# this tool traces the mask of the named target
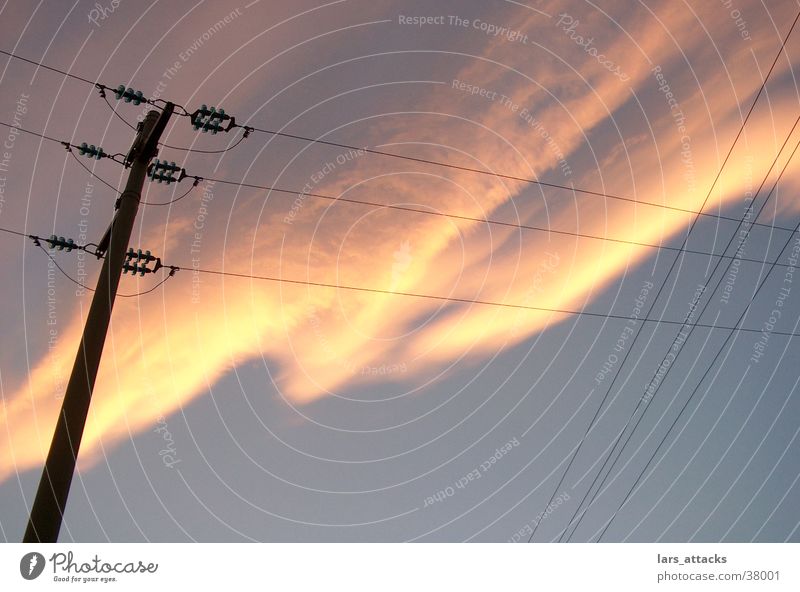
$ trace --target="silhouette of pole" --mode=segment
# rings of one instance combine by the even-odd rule
[[[57,542],[91,400],[92,394],[129,241],[137,213],[148,165],[158,150],[158,141],[174,109],[174,105],[168,102],[163,111],[149,111],[142,123],[126,160],[130,170],[125,189],[120,198],[115,216],[111,223],[107,250],[59,415],[24,537],[22,542]]]

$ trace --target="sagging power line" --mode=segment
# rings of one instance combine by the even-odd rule
[[[161,265],[175,272],[185,269],[191,269],[194,273],[260,281],[333,289],[442,301],[457,304],[467,304],[560,314],[593,318],[621,320],[630,321],[630,316],[590,311],[541,307],[525,304],[466,298],[411,292],[403,292],[370,287],[349,285],[254,274],[248,274],[219,270],[200,268],[189,265]],[[683,321],[667,319],[642,319],[642,321],[652,324],[683,325]],[[734,327],[712,324],[696,323],[692,326],[714,330],[733,330]],[[0,232],[5,232],[33,239],[35,235],[0,227]],[[792,338],[800,337],[800,333],[788,332],[776,330],[773,334]],[[752,328],[736,328],[739,332],[762,333],[762,329]],[[76,244],[76,248],[85,247]]]
[[[775,57],[741,125],[714,179],[700,210],[703,210],[719,180],[755,108],[778,61],[783,54],[787,43],[800,17],[800,12],[798,12]],[[547,505],[551,504],[593,427],[596,423],[607,400],[641,333],[645,323],[641,323],[637,329],[625,355],[615,371],[611,382],[577,446],[571,454],[570,459],[555,488]],[[674,258],[667,274],[660,286],[645,316],[645,320],[649,320],[651,315],[656,309],[656,304],[680,258],[680,252]],[[681,247],[686,247],[690,236],[699,219],[699,214],[694,219],[687,231]],[[565,529],[561,531],[560,540],[568,529],[575,515],[572,516]],[[531,542],[536,531],[535,528],[527,542]]]
[[[222,131],[230,131],[238,127],[242,127],[245,130],[242,136],[233,146],[221,151],[208,151],[189,148],[177,148],[165,145],[163,147],[179,150],[185,150],[191,152],[216,153],[224,152],[238,145],[253,131],[307,142],[311,144],[319,144],[354,150],[359,150],[367,153],[394,158],[402,159],[419,163],[450,168],[451,169],[485,175],[493,176],[494,177],[538,185],[542,187],[558,189],[570,191],[574,194],[579,193],[592,196],[631,202],[637,205],[644,205],[656,207],[688,213],[695,216],[682,245],[678,248],[659,245],[654,245],[604,237],[593,236],[541,228],[524,225],[491,220],[436,212],[430,212],[420,209],[361,201],[321,195],[307,194],[303,194],[308,196],[318,198],[383,208],[394,209],[429,215],[437,215],[455,219],[459,219],[483,223],[515,227],[520,229],[553,232],[559,234],[565,234],[600,240],[604,240],[661,249],[670,250],[676,252],[676,258],[669,270],[663,284],[659,289],[652,306],[647,315],[642,321],[639,331],[644,324],[648,322],[677,324],[686,325],[677,321],[666,321],[662,319],[649,319],[650,312],[655,308],[655,302],[661,293],[661,291],[666,284],[675,266],[675,263],[681,255],[687,253],[704,255],[719,258],[716,264],[715,271],[722,261],[726,260],[731,261],[737,257],[725,255],[727,248],[721,253],[708,253],[700,251],[694,251],[686,248],[689,236],[694,228],[698,220],[702,216],[710,216],[719,220],[728,220],[742,222],[735,218],[705,213],[703,211],[714,188],[741,134],[766,83],[791,33],[797,21],[795,18],[795,21],[786,37],[776,60],[766,77],[762,85],[760,90],[748,112],[732,146],[719,170],[709,193],[699,211],[688,210],[667,205],[641,201],[616,195],[574,188],[562,185],[548,183],[533,179],[499,173],[432,160],[402,155],[375,149],[357,147],[318,138],[300,136],[280,131],[237,125],[232,117],[228,116],[222,109],[218,110],[210,109],[205,106],[191,114],[182,108],[184,112],[179,114],[191,117],[194,127],[198,130],[215,134]],[[228,276],[243,277],[247,277],[253,280],[262,280],[275,281],[321,287],[362,291],[366,292],[383,293],[409,297],[426,298],[456,302],[498,306],[517,308],[523,308],[535,310],[548,310],[561,313],[594,316],[600,316],[604,318],[623,318],[627,320],[629,317],[618,317],[614,315],[604,315],[591,313],[584,311],[565,311],[554,309],[544,309],[536,307],[522,306],[511,304],[468,299],[448,298],[431,295],[408,293],[400,293],[389,291],[360,287],[346,286],[295,280],[265,276],[261,276],[241,274],[234,274],[227,272],[221,272],[205,270],[196,270],[200,273],[205,273]],[[124,99],[135,104],[137,104],[143,101],[154,105],[156,103],[150,101],[143,97],[142,93],[123,86],[120,86],[117,91],[118,99]],[[63,71],[40,64],[31,60],[28,60],[4,51],[0,50],[0,52],[15,58],[44,67],[51,70],[87,83],[93,84],[99,88],[105,100],[104,91],[109,88],[98,83],[94,83],[84,78],[72,75]],[[151,180],[168,184],[181,180],[164,169],[159,172],[159,161],[156,161],[155,165],[151,165],[155,171]],[[265,186],[260,186],[217,179],[209,179],[217,182],[272,191],[297,194],[299,192]],[[740,331],[748,331],[748,329],[738,327],[738,321],[737,326],[731,327],[723,327],[711,325],[703,325],[698,322],[690,325],[692,328],[697,327],[706,327],[714,329],[727,329],[731,331],[731,335]],[[777,260],[770,262],[757,259],[748,259],[740,257],[737,259],[763,264],[771,264],[770,272],[777,266],[787,266],[788,264],[779,263],[780,255]],[[93,146],[87,146],[84,143],[82,146],[90,155],[98,158],[109,157],[108,155],[103,153],[102,148],[95,152]],[[187,192],[180,197],[169,202],[157,203],[150,203],[139,201],[144,205],[169,205],[182,199],[191,192],[191,188]],[[772,229],[779,229],[794,233],[798,231],[797,226],[793,229],[783,228],[773,225],[759,224],[755,222],[754,226],[763,226]],[[145,268],[139,268],[138,265],[132,268],[126,268],[124,263],[123,268],[136,273],[141,272],[141,276],[151,271]],[[127,124],[127,122],[112,108],[113,113]],[[176,163],[172,163],[172,173],[177,172],[179,170],[174,168]],[[193,187],[197,185],[201,177],[195,177],[195,182]],[[46,136],[40,135],[43,139],[54,140]],[[71,144],[62,142],[70,149]],[[180,172],[185,176],[185,172],[181,167]],[[571,465],[571,461],[567,468],[567,473]],[[624,505],[628,498],[626,497],[622,505]],[[223,123],[227,121],[227,125],[223,127]],[[635,482],[631,492],[635,488],[636,484]],[[783,334],[780,332],[775,332],[775,334]],[[640,335],[637,331],[636,338]],[[621,365],[617,372],[620,373]],[[796,336],[793,334],[787,334],[790,336]],[[712,367],[716,360],[712,361]],[[106,103],[111,106],[106,99]],[[83,165],[87,170],[89,168]],[[600,408],[604,405],[602,402]],[[633,344],[630,345],[632,350]]]
[[[184,168],[178,179],[173,179],[169,182],[190,178],[194,180],[193,187],[203,180],[226,185],[292,195],[302,195],[308,198],[392,210],[518,229],[615,243],[710,257],[733,258],[727,255],[694,249],[675,247],[668,245],[643,242],[564,230],[545,226],[538,226],[438,211],[427,210],[417,207],[383,203],[318,193],[300,191],[273,186],[241,182],[212,177],[206,178],[187,174]],[[76,161],[85,171],[118,194],[118,189],[84,164],[76,156]],[[793,233],[794,229],[776,224],[768,224],[752,221],[753,226]],[[153,202],[141,201],[142,205],[164,206],[173,204],[183,199],[191,192],[191,188],[186,193],[177,198],[164,202]],[[73,148],[81,147],[34,132],[20,129],[28,133]],[[770,264],[774,261],[739,256],[740,261],[758,264]],[[700,215],[735,222],[739,219],[722,215],[694,212]],[[776,265],[783,266],[789,265],[777,261]],[[13,126],[0,121],[0,125]],[[112,158],[116,162],[120,163],[117,158]]]
[[[684,334],[684,328],[681,328],[675,340],[681,339],[681,344],[677,351],[672,361],[666,369],[654,389],[651,388],[659,372],[659,369],[664,367],[665,361],[668,355],[675,350],[675,341],[670,345],[662,359],[661,363],[656,366],[653,377],[648,381],[648,385],[643,396],[639,401],[637,405],[620,434],[615,442],[614,449],[621,439],[628,426],[633,419],[642,403],[644,403],[643,411],[634,424],[625,441],[619,449],[605,476],[597,488],[594,495],[587,501],[586,510],[592,505],[599,494],[604,484],[610,475],[636,430],[639,426],[664,382],[677,361],[694,332],[694,328],[686,326],[687,332]],[[770,198],[776,190],[785,172],[800,146],[800,142],[798,142],[769,192],[760,207],[756,217],[764,210]],[[696,316],[698,320],[701,319],[711,302],[711,296],[714,295],[724,279],[728,269],[730,269],[730,261],[710,292],[709,297]],[[766,274],[752,295],[743,312],[740,321],[750,308],[764,283],[771,273],[775,266],[770,266]],[[756,200],[760,193],[767,179],[767,177],[777,162],[777,156],[776,158],[756,193]],[[721,260],[716,263],[710,274],[708,275],[709,281],[713,278],[721,264]],[[780,258],[792,242],[792,237],[790,236],[779,253]],[[573,536],[579,525],[584,513],[579,518],[575,523],[573,530]],[[729,248],[737,234],[735,231],[731,237],[725,249]],[[749,236],[749,228],[745,237],[740,237],[740,240],[746,241]],[[711,368],[718,357],[719,351],[708,368]],[[606,461],[614,454],[613,448]],[[611,520],[603,531],[603,534],[610,525]],[[602,474],[605,463],[598,474]],[[786,144],[785,142],[781,149],[781,153]],[[624,500],[620,507],[626,503]],[[743,246],[743,241],[739,248]],[[691,400],[693,395],[688,398]]]
[[[215,109],[214,118],[205,120],[212,115],[210,108],[207,115],[204,111],[205,105],[193,112],[188,111],[185,107],[172,100],[176,108],[180,110],[179,115],[190,117],[194,124],[199,116],[205,118],[199,129],[212,132],[229,131],[238,128],[244,128],[244,135],[239,142],[251,132],[257,132],[310,143],[363,152],[375,155],[446,168],[539,186],[545,188],[557,189],[571,193],[626,202],[641,206],[654,207],[694,215],[699,215],[735,221],[737,219],[719,215],[698,211],[660,203],[640,200],[625,196],[543,181],[537,179],[453,164],[435,160],[394,153],[367,147],[361,147],[331,140],[326,140],[322,137],[313,137],[253,126],[237,124],[233,118],[222,110],[222,114]],[[39,66],[94,86],[102,91],[114,89],[110,86],[89,80],[17,55],[7,51],[0,50],[6,56]],[[140,100],[159,108],[161,103],[166,103],[164,99],[151,100],[142,96]],[[188,152],[217,153],[232,149],[230,147],[221,151],[207,151],[191,148],[174,148]],[[221,121],[229,121],[223,129]],[[219,117],[223,118],[217,123]]]

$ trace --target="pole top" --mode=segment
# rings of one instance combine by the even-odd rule
[[[148,161],[158,153],[157,144],[158,140],[174,110],[174,104],[167,102],[162,111],[154,110],[150,110],[143,121],[139,125],[138,130],[138,134],[125,160],[125,165],[130,166],[134,160],[141,159]]]

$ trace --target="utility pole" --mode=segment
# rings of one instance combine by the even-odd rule
[[[128,245],[137,213],[149,161],[158,153],[158,142],[174,109],[173,103],[168,103],[162,112],[151,110],[139,127],[137,135],[126,160],[130,170],[125,189],[118,202],[118,208],[104,242],[108,246],[79,347],[63,401],[54,434],[33,505],[23,542],[57,542],[89,408],[92,394]]]

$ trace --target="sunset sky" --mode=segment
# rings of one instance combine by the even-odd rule
[[[85,1],[67,3],[6,2],[0,12],[0,49],[114,88],[122,84],[193,110],[204,104],[222,107],[242,125],[450,164],[456,169],[256,132],[234,147],[242,133],[198,134],[185,117],[174,117],[161,140],[160,155],[204,180],[184,198],[168,206],[141,205],[130,247],[148,249],[181,271],[146,296],[117,298],[60,541],[526,541],[537,523],[535,542],[552,541],[566,526],[674,342],[680,324],[646,323],[632,346],[643,317],[681,322],[699,293],[694,321],[727,329],[696,328],[675,358],[610,476],[571,540],[594,541],[617,511],[602,541],[800,541],[799,365],[800,288],[791,272],[800,248],[798,239],[800,163],[789,158],[800,140],[799,31],[794,30],[719,178],[718,173],[799,10],[797,1],[511,1],[157,2]],[[3,346],[0,352],[0,538],[20,541],[91,300],[30,239],[2,232],[0,258]],[[57,143],[0,126],[0,228],[97,243],[112,217],[116,195],[128,173],[115,162],[78,157],[94,177]],[[76,144],[96,144],[110,154],[127,152],[134,134],[89,84],[1,55],[0,122]],[[101,266],[89,254],[53,252],[53,258],[71,278],[93,287]],[[173,186],[146,183],[144,202],[168,202],[190,189],[186,180]],[[146,292],[161,280],[161,275],[121,279],[121,294]],[[107,94],[120,117],[132,125],[152,107],[118,102]],[[742,217],[751,223],[764,205],[734,263],[708,254],[735,255]],[[619,370],[600,415],[563,480],[562,475]],[[739,326],[749,329],[726,340],[777,257],[781,256]],[[405,207],[415,212],[316,198],[310,193]],[[193,268],[286,279],[292,283],[193,272]],[[621,503],[669,429],[669,434],[627,504]],[[377,289],[377,293],[308,285],[301,282]],[[221,181],[292,190],[280,193]],[[457,299],[425,299],[397,292]]]

